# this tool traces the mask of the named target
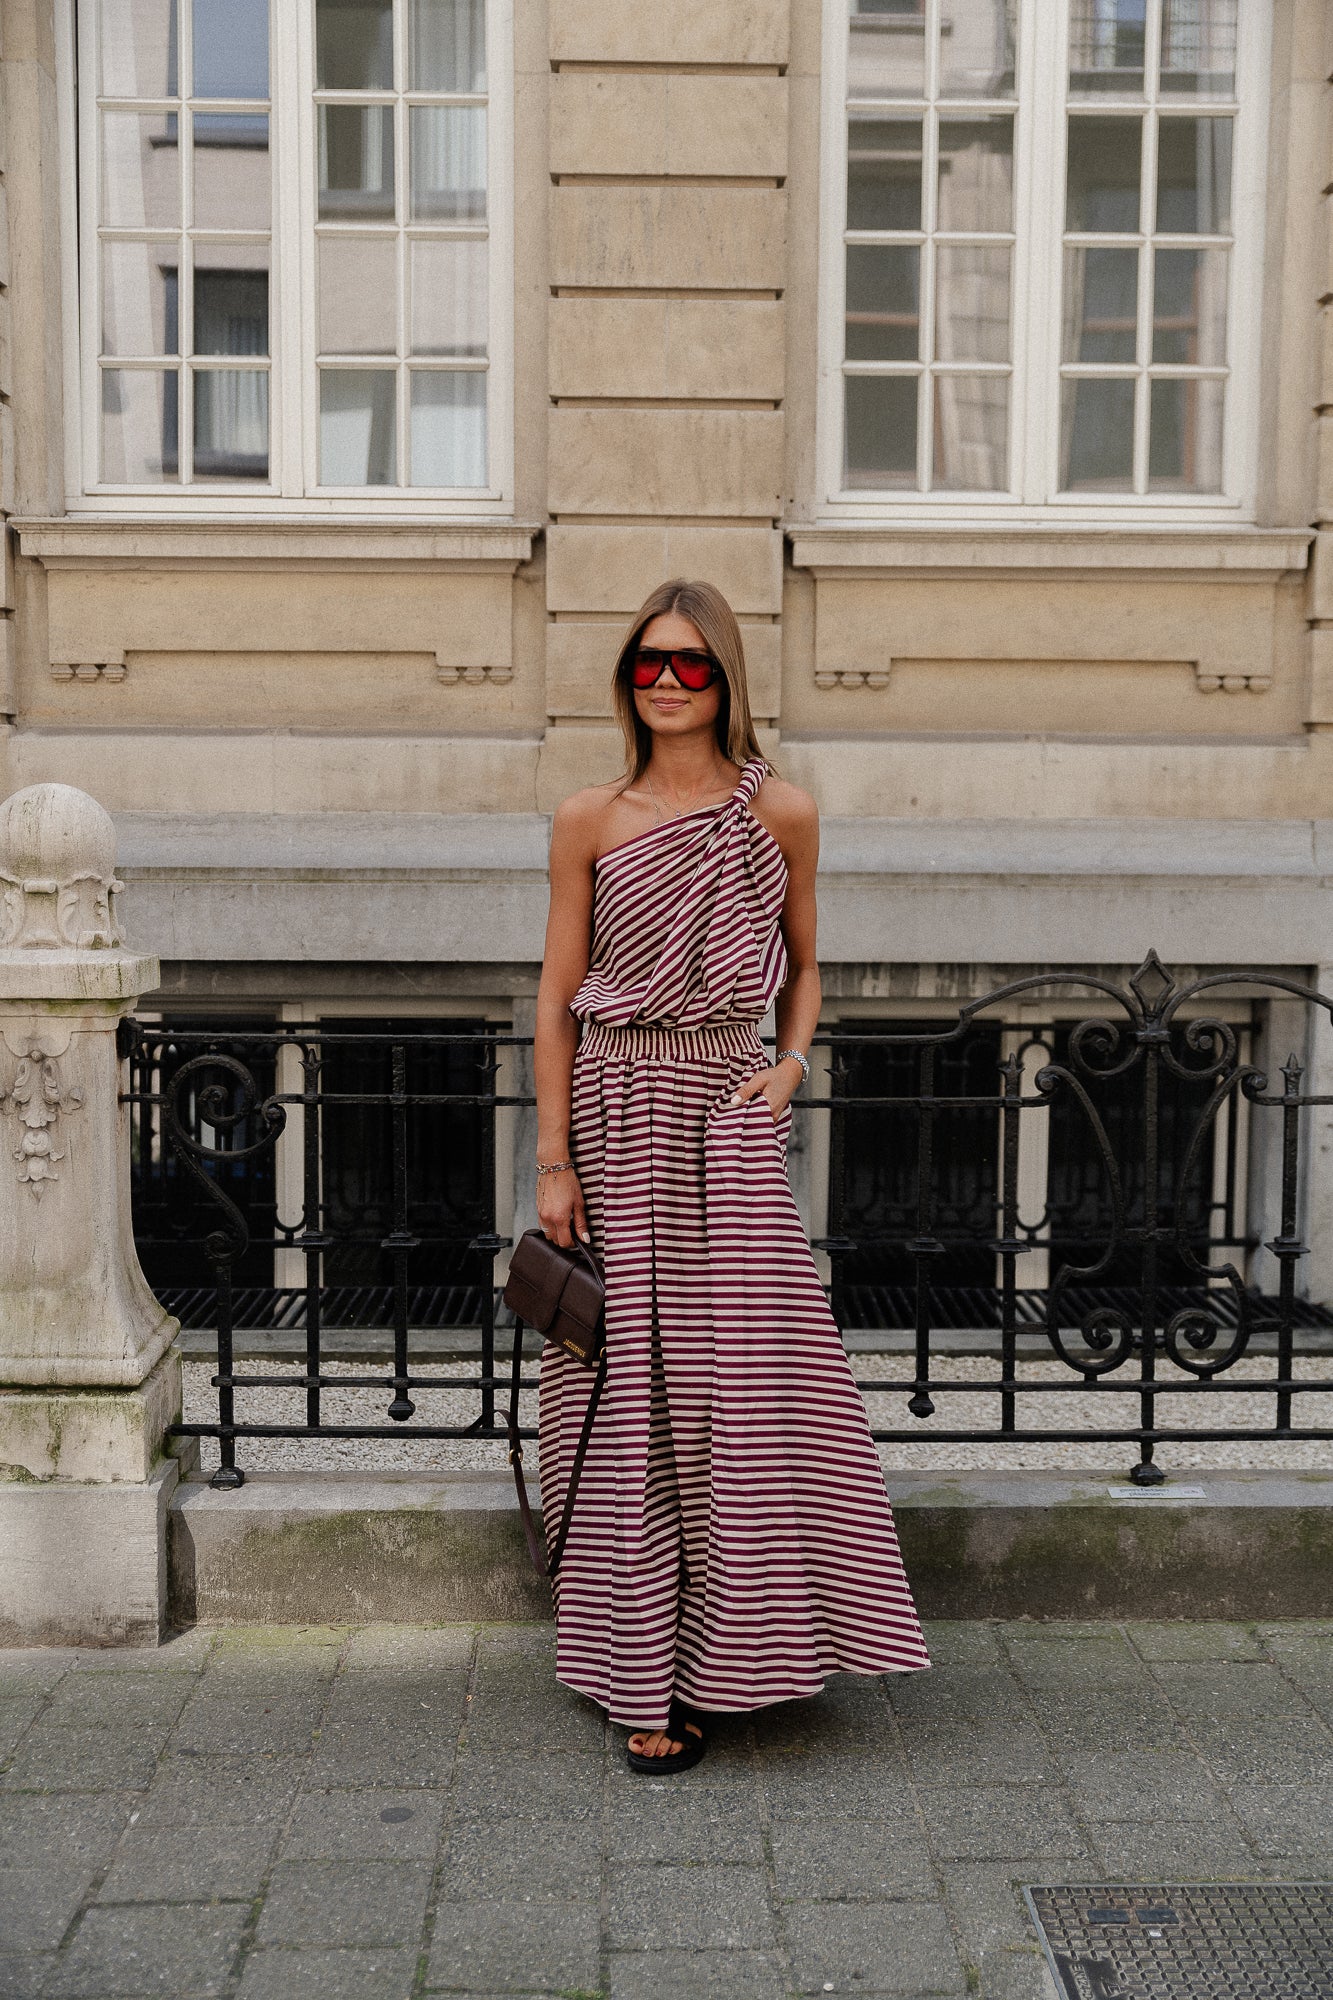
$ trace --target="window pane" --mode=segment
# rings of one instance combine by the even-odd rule
[[[935,378],[933,486],[938,489],[995,492],[1007,487],[1008,377],[991,376],[946,376]]]
[[[1157,213],[1156,229],[1164,233],[1224,234],[1230,230],[1230,201],[1232,122],[1229,118],[1163,118],[1159,122]]]
[[[271,223],[271,162],[268,146],[268,116],[247,117],[218,114],[194,120],[193,175],[194,224],[198,228],[267,232]]]
[[[1144,79],[1145,0],[1071,0],[1070,29],[1070,90],[1075,93],[1110,93],[1142,95]]]
[[[321,217],[356,216],[394,216],[393,106],[320,105],[319,110],[319,213]]]
[[[857,230],[916,230],[921,227],[922,129],[920,120],[887,122],[853,117],[849,127],[847,228]]]
[[[942,231],[975,232],[1008,232],[1012,223],[1013,120],[1007,116],[967,122],[941,118],[939,126],[939,178],[937,227]]]
[[[846,254],[846,355],[848,359],[892,360],[919,359],[919,247],[910,245],[849,245]]]
[[[1149,490],[1215,493],[1222,490],[1222,437],[1224,386],[1220,379],[1155,379],[1150,386]]]
[[[193,352],[202,355],[267,355],[269,351],[268,273],[265,269],[202,268],[195,262]],[[250,260],[255,256],[254,249],[248,246],[240,253]],[[206,253],[201,249],[198,255],[213,254],[211,245]]]
[[[417,240],[411,244],[411,350],[418,355],[485,356],[488,318],[487,274],[488,252],[486,241],[473,239]]]
[[[178,380],[176,372],[107,370],[102,374],[102,480],[114,484],[139,484],[175,481],[178,476]]]
[[[1164,363],[1222,366],[1226,360],[1228,253],[1219,249],[1158,249],[1155,254],[1152,361]]]
[[[105,242],[102,247],[102,352],[112,355],[142,358],[178,353],[176,290],[177,241],[173,239],[163,243]]]
[[[410,0],[409,88],[455,93],[482,93],[486,88],[485,0]]]
[[[196,370],[193,374],[194,416],[194,479],[268,479],[268,375],[266,370]]]
[[[845,486],[862,489],[915,487],[917,482],[916,438],[918,378],[914,376],[850,376],[845,379]]]
[[[851,98],[918,97],[924,94],[926,11],[922,0],[852,0],[849,48],[848,93]]]
[[[1107,363],[1136,361],[1138,266],[1139,252],[1131,249],[1066,246],[1064,264],[1064,318],[1063,359],[1068,362]]]
[[[318,342],[319,352],[333,354],[370,353],[393,356],[397,348],[397,243],[393,236],[323,237],[318,241],[319,309]]]
[[[370,89],[387,90],[393,88],[393,0],[316,0],[317,88],[344,90]]]
[[[396,484],[395,375],[393,370],[324,370],[320,371],[320,480],[323,485],[342,486],[389,485]]]
[[[175,115],[107,112],[102,116],[102,221],[109,226],[169,229],[180,226],[180,161]]]
[[[1067,180],[1067,229],[1071,232],[1136,232],[1139,226],[1142,120],[1138,118],[1074,118],[1069,120]]]
[[[941,96],[1013,97],[1014,87],[1017,0],[956,0],[948,11],[949,31],[941,36],[939,59]]]
[[[269,65],[268,52],[269,0],[193,0],[192,26],[193,46],[193,94],[197,97],[266,99],[269,95]]]
[[[1164,0],[1160,76],[1162,93],[1189,93],[1199,95],[1230,95],[1234,89],[1238,0]]]
[[[419,486],[483,487],[486,483],[486,375],[480,371],[464,373],[413,371],[411,378],[411,485]]]
[[[1129,491],[1132,485],[1135,386],[1133,379],[1066,379],[1062,386],[1062,487],[1066,490]]]
[[[935,322],[936,358],[943,361],[974,361],[1007,362],[1010,357],[1010,252],[1007,246],[941,246],[937,253],[936,315]]]
[[[98,16],[98,32],[102,95],[107,97],[158,98],[177,95],[174,0],[102,0]]]
[[[413,106],[409,112],[411,160],[411,214],[414,219],[484,220],[486,215],[486,109],[479,107]]]

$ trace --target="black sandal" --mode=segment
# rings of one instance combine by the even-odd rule
[[[665,1733],[680,1742],[681,1749],[660,1755],[649,1755],[626,1748],[627,1760],[631,1769],[645,1773],[677,1773],[692,1768],[700,1762],[706,1751],[708,1742],[707,1716],[674,1697],[670,1704]],[[646,1730],[634,1733],[648,1735],[658,1732]]]

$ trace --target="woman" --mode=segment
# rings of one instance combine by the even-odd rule
[[[869,1427],[786,1180],[785,1145],[822,999],[814,946],[818,811],[809,796],[774,775],[760,756],[750,716],[740,627],[713,585],[673,580],[655,589],[634,620],[615,661],[613,695],[629,753],[626,777],[568,798],[555,815],[550,855],[551,902],[535,1035],[538,1220],[552,1242],[590,1241],[606,1272],[608,1369],[557,1584],[557,1676],[629,1727],[628,1760],[637,1770],[684,1770],[704,1754],[708,1713],[743,1711],[818,1691],[829,1671],[870,1673],[928,1667]],[[545,1522],[558,1522],[593,1378],[551,1346],[541,1371],[541,1482]],[[769,1064],[756,1030],[775,1000],[778,1054]]]

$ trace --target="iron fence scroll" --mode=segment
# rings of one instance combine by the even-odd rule
[[[842,1329],[903,1330],[911,1372],[859,1381],[866,1395],[901,1402],[907,1423],[873,1426],[882,1443],[1122,1443],[1138,1450],[1131,1479],[1157,1483],[1156,1447],[1172,1441],[1333,1440],[1333,1428],[1302,1420],[1297,1401],[1333,1388],[1316,1370],[1297,1371],[1299,1331],[1333,1328],[1333,1312],[1299,1295],[1301,1199],[1309,1114],[1333,1098],[1307,1091],[1304,1054],[1294,1049],[1271,1076],[1250,1047],[1267,999],[1300,1002],[1306,1021],[1333,1015],[1330,997],[1258,967],[1176,980],[1151,953],[1125,982],[1075,969],[1014,979],[939,1022],[842,1024],[817,1038],[815,1083],[796,1100],[807,1134],[825,1121],[827,1223],[813,1241],[827,1255],[831,1304]],[[525,1072],[530,1040],[476,1022],[168,1023],[124,1022],[139,1253],[162,1298],[189,1324],[216,1328],[216,1416],[176,1428],[218,1442],[217,1486],[243,1483],[237,1443],[262,1438],[505,1438],[495,1402],[511,1333],[497,1299],[499,1124],[534,1103]],[[1030,1422],[1031,1398],[1132,1393],[1137,1421]],[[941,1371],[941,1342],[968,1327],[996,1365],[984,1381]],[[237,1345],[300,1335],[300,1360],[290,1372],[246,1373]],[[261,1421],[246,1414],[248,1397],[277,1389],[302,1392],[302,1420]],[[329,1390],[367,1390],[381,1403],[383,1422],[330,1418]],[[419,1412],[423,1391],[465,1391],[467,1421],[430,1423]],[[329,1343],[353,1328],[370,1361],[360,1373],[330,1373]],[[1272,1403],[1272,1423],[1227,1422],[1228,1398],[1260,1389]],[[948,1423],[950,1401],[983,1389],[998,1413],[988,1424]],[[1162,1397],[1211,1397],[1205,1426],[1163,1420]],[[420,1352],[446,1328],[457,1336],[451,1365],[438,1372]],[[1246,1166],[1265,1158],[1276,1193],[1264,1215]],[[1276,1286],[1255,1282],[1264,1252],[1276,1262]],[[1269,1364],[1260,1380],[1236,1365],[1262,1355]],[[1058,1371],[1022,1372],[1035,1354]]]

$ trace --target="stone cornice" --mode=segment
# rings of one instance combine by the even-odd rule
[[[977,523],[903,525],[874,522],[838,522],[786,527],[793,565],[822,577],[851,579],[872,576],[967,576],[1014,571],[1068,576],[1142,572],[1239,581],[1306,569],[1313,535],[1308,531],[1228,525],[1121,525],[1114,523],[1025,524]]]
[[[1279,820],[1134,818],[917,820],[829,815],[822,820],[820,871],[823,878],[876,876],[938,880],[1088,877],[1180,881],[1204,878],[1235,880],[1290,878],[1333,884],[1333,820],[1301,818]],[[286,878],[294,880],[504,879],[545,884],[550,818],[543,813],[449,814],[370,812],[247,814],[187,814],[141,811],[114,814],[122,873],[129,881]]]
[[[320,571],[328,568],[385,571],[431,568],[511,573],[531,558],[534,540],[541,530],[537,524],[490,520],[447,522],[288,518],[198,520],[70,516],[13,520],[21,553],[50,569],[206,570],[239,567],[249,570]]]

